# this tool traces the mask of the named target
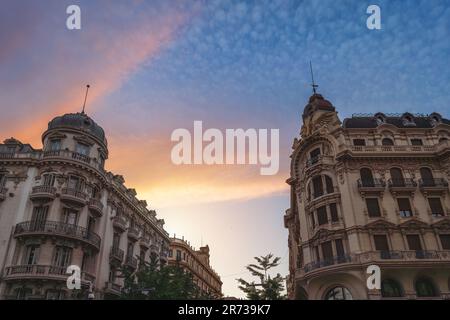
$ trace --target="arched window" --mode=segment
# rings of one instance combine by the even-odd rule
[[[374,185],[374,181],[372,171],[368,168],[361,168],[360,171],[361,182],[362,186],[367,187],[373,187]]]
[[[325,180],[326,188],[328,194],[333,193],[334,193],[334,188],[332,179],[328,176],[325,176]]]
[[[402,297],[403,295],[403,291],[401,286],[397,281],[390,279],[386,279],[382,281],[381,286],[381,291],[382,297]]]
[[[438,295],[438,293],[435,286],[432,281],[432,280],[426,277],[422,277],[418,279],[417,279],[415,283],[416,296],[421,297],[434,297]]]
[[[382,145],[385,146],[393,146],[394,144],[393,140],[390,138],[383,138],[382,141]]]
[[[422,167],[421,169],[420,167],[420,172],[422,181],[422,185],[427,186],[434,186],[434,179],[432,171],[428,168],[426,167]]]
[[[347,288],[340,286],[330,289],[325,296],[325,300],[352,300],[353,298],[350,292]]]
[[[449,140],[445,137],[443,137],[439,139],[439,143],[445,142]]]
[[[405,182],[402,171],[400,168],[391,168],[390,171],[391,179],[393,187],[394,186],[405,186]]]

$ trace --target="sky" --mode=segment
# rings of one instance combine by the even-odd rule
[[[319,92],[334,104],[342,120],[354,113],[395,112],[439,113],[450,118],[450,3],[445,0],[402,1],[396,0],[353,1],[347,0],[259,1],[117,1],[45,1],[3,0],[0,10],[0,138],[14,137],[42,148],[40,137],[50,119],[60,114],[81,111],[86,83],[91,85],[86,112],[106,130],[110,153],[106,165],[107,169],[124,176],[128,187],[135,188],[140,199],[145,199],[165,222],[167,231],[180,237],[184,236],[195,248],[208,243],[211,250],[211,265],[222,276],[224,295],[244,297],[237,287],[236,277],[251,278],[244,268],[254,257],[271,253],[281,258],[281,264],[275,271],[287,276],[288,270],[287,232],[283,225],[283,215],[289,204],[289,189],[285,181],[289,176],[289,157],[293,139],[299,135],[302,111],[311,93],[309,61],[312,61]],[[194,120],[202,120],[204,128],[232,129],[237,128],[280,129],[280,171],[274,176],[261,176],[256,165],[174,165],[169,155],[174,144],[170,139],[172,131],[181,127],[192,131]],[[66,8],[74,3],[81,8],[81,30],[66,29]],[[381,30],[368,30],[366,7],[376,3],[381,9]]]

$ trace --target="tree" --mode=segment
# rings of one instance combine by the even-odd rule
[[[278,300],[286,298],[282,293],[284,287],[283,283],[284,279],[279,273],[274,277],[270,277],[269,270],[279,265],[280,257],[273,257],[273,254],[269,254],[265,256],[254,257],[258,264],[251,264],[246,266],[246,268],[254,277],[258,277],[261,283],[249,282],[241,278],[236,280],[240,283],[239,288],[247,295],[247,299],[252,300]]]
[[[121,269],[122,275],[124,279],[124,288],[120,299],[143,300],[151,300],[155,299],[174,300],[192,299],[198,296],[198,290],[196,285],[194,284],[192,274],[185,271],[178,265],[159,267],[156,259],[152,259],[150,263],[142,263],[137,271],[133,272],[126,268]]]

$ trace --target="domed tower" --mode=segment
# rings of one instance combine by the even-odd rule
[[[56,154],[63,151],[72,155],[73,159],[81,160],[94,165],[103,170],[105,161],[108,157],[107,140],[103,129],[93,120],[83,112],[79,113],[70,113],[59,116],[50,121],[48,125],[48,129],[43,133],[42,138],[45,154],[48,155]]]

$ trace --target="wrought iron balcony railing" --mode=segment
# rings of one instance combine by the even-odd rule
[[[434,188],[446,188],[448,187],[448,183],[445,179],[441,178],[435,178],[431,179],[419,179],[419,187],[424,188],[429,188],[427,187]]]
[[[87,242],[99,248],[101,240],[101,237],[85,228],[74,225],[61,222],[51,221],[26,221],[28,222],[23,222],[16,225],[14,231],[14,235],[17,236],[33,234],[37,234],[58,235],[73,238]]]
[[[391,188],[413,188],[417,187],[417,184],[413,179],[409,178],[406,178],[402,179],[390,179],[388,183],[390,189]]]
[[[381,179],[375,178],[373,179],[358,179],[358,188],[384,188],[386,185],[385,181]]]

